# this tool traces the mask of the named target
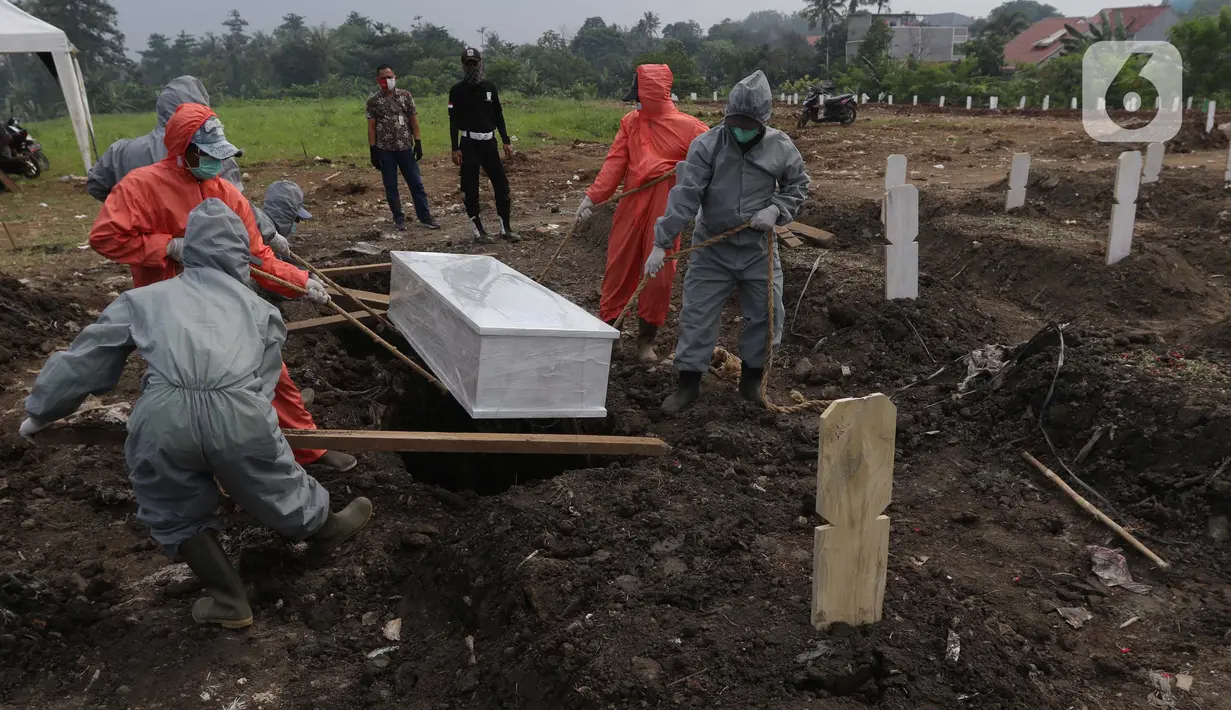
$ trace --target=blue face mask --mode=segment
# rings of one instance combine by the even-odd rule
[[[728,127],[736,139],[741,144],[745,144],[755,139],[758,135],[760,131],[759,129],[746,129],[735,127]]]
[[[222,161],[203,154],[199,156],[199,165],[195,168],[189,168],[191,173],[199,180],[203,181],[215,178],[220,174],[222,167]]]

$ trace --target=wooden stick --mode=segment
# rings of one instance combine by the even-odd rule
[[[662,175],[610,199],[609,202],[614,203],[650,188],[668,179],[676,173],[677,169],[673,168]],[[553,255],[544,269],[536,280],[541,284],[553,267],[558,257],[574,233],[581,220],[576,218]]]
[[[320,279],[328,286],[332,288],[339,293],[357,302],[362,309],[377,320],[378,323],[384,326],[392,327],[392,324],[374,310],[366,303],[335,282],[310,263],[293,252],[288,252],[291,259],[298,263]]]
[[[670,447],[658,438],[644,437],[458,432],[422,432],[367,430],[282,430],[292,448],[361,451],[569,455],[634,455],[661,456],[670,453]],[[75,427],[58,424],[42,431],[35,438],[40,444],[72,445],[123,446],[127,433],[121,428]]]
[[[289,322],[285,324],[288,333],[302,333],[320,330],[326,330],[349,324],[348,320],[341,316],[326,316],[317,318]],[[365,320],[371,317],[365,312],[352,312],[351,315],[360,320]]]
[[[332,277],[354,275],[361,275],[375,273],[383,273],[391,271],[391,262],[352,266],[335,267],[323,268],[319,270],[323,273],[328,274]]]
[[[16,251],[18,248],[5,222],[0,221],[0,226],[3,226],[6,235],[11,244],[14,251]]]
[[[1154,553],[1130,533],[1077,493],[1055,473],[1036,459],[1028,452],[1022,451],[1022,457],[1062,490],[1076,503],[1114,531],[1123,539],[1144,555],[1162,570],[1170,569],[1170,564]]]
[[[375,342],[380,345],[416,372],[433,384],[444,393],[449,393],[448,389],[436,378],[377,334],[363,324],[343,308],[330,299],[328,305],[371,338]],[[250,267],[250,271],[254,274],[299,293],[306,293],[307,290],[254,267]]]

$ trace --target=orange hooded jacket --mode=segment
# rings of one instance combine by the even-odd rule
[[[190,211],[208,198],[219,198],[240,217],[249,231],[252,253],[264,263],[260,269],[303,288],[309,278],[306,272],[278,259],[263,241],[249,202],[232,184],[221,178],[198,181],[183,163],[183,157],[195,133],[215,112],[201,104],[182,104],[166,126],[164,139],[168,156],[158,163],[131,171],[113,190],[106,200],[90,233],[89,244],[98,253],[114,261],[130,265],[134,286],[139,287],[175,277],[182,269],[181,265],[165,256],[168,242],[175,237],[183,237]],[[302,295],[254,274],[254,280],[268,290],[294,299]]]
[[[114,261],[129,265],[135,288],[177,277],[183,266],[166,256],[167,243],[173,238],[183,236],[190,212],[208,198],[218,198],[239,216],[249,231],[251,252],[263,262],[259,268],[283,280],[304,287],[309,279],[306,272],[278,259],[262,238],[248,200],[227,180],[220,178],[198,181],[181,162],[194,134],[215,112],[201,104],[182,104],[166,126],[164,139],[168,157],[155,164],[132,171],[112,189],[90,233],[89,244],[98,253]],[[273,403],[282,429],[316,429],[314,420],[303,404],[302,397],[283,363],[280,379],[275,389]],[[254,280],[268,290],[293,298],[302,295],[254,274]],[[297,462],[305,466],[318,460],[325,450],[294,450]]]
[[[641,108],[624,116],[600,173],[586,194],[596,204],[608,201],[622,182],[626,192],[668,172],[687,157],[688,148],[694,139],[709,130],[709,126],[692,116],[679,111],[671,100],[673,74],[667,65],[642,65],[637,68],[637,88]],[[606,321],[614,320],[626,306],[642,277],[643,266],[653,247],[655,222],[665,211],[669,192],[675,184],[674,176],[641,193],[620,201],[614,216],[609,241],[607,265],[602,286],[600,317]],[[659,274],[649,282],[639,298],[638,315],[652,325],[661,326],[665,321],[670,302],[676,262],[670,259]]]

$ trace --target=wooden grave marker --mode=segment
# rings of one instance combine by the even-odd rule
[[[862,398],[835,400],[821,416],[820,423],[816,512],[827,522],[814,530],[814,559],[811,621],[816,629],[824,629],[837,622],[858,625],[882,620],[887,567],[890,520],[883,513],[891,501],[896,427],[896,407],[884,393]]]
[[[1165,144],[1161,142],[1153,142],[1148,145],[1145,155],[1143,173],[1141,180],[1141,184],[1150,184],[1158,182],[1161,172],[1165,151]]]
[[[886,238],[890,243],[886,248],[886,296],[888,300],[918,298],[919,266],[919,246],[916,240],[919,230],[918,188],[912,184],[898,185],[887,192],[886,205]]]
[[[1106,263],[1111,266],[1131,254],[1132,241],[1135,222],[1136,204],[1142,172],[1142,154],[1138,151],[1129,151],[1119,155],[1110,229]]]
[[[1024,206],[1026,198],[1027,185],[1029,180],[1030,158],[1029,153],[1017,153],[1013,158],[1009,181],[1009,188],[1006,198],[1006,211],[1010,211]]]

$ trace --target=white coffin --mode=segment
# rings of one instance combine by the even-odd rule
[[[619,337],[619,332],[559,295],[489,256],[415,252],[392,252],[390,319],[473,419],[529,418],[605,418],[605,401],[613,342]]]

